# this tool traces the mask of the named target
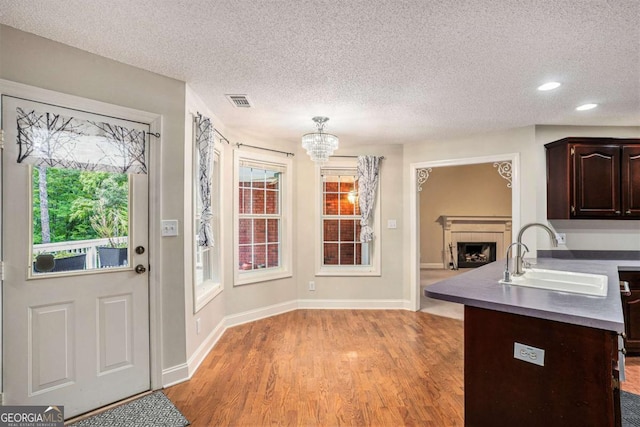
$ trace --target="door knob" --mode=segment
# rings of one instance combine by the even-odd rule
[[[146,268],[141,264],[138,264],[135,268],[135,272],[139,274],[142,274],[146,272]]]
[[[135,249],[136,254],[140,254],[139,255],[144,253],[145,252],[145,248],[142,246],[137,246]]]

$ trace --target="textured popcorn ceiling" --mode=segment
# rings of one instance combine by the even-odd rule
[[[227,126],[267,140],[282,139],[299,145],[301,134],[314,130],[313,115],[329,115],[327,130],[340,136],[342,146],[352,145],[419,142],[484,131],[540,124],[585,125],[640,125],[640,0],[369,0],[282,1],[215,0],[0,0],[0,21],[4,24],[132,65],[188,82]],[[223,94],[247,94],[255,108],[235,109]],[[553,92],[539,93],[535,87],[552,79],[564,85]],[[599,103],[599,109],[576,113],[575,106],[588,102]]]

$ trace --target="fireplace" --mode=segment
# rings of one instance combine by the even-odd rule
[[[458,266],[460,268],[475,268],[487,264],[496,260],[496,242],[457,242]]]
[[[434,266],[429,268],[444,268],[451,267],[455,264],[461,267],[467,263],[466,255],[467,251],[459,249],[458,243],[463,242],[467,244],[481,245],[490,244],[495,245],[494,249],[489,249],[489,254],[484,249],[473,251],[473,253],[482,253],[492,261],[504,260],[507,247],[511,244],[511,230],[512,224],[511,217],[501,216],[458,216],[444,215],[440,217],[443,228],[443,263],[438,267]],[[469,262],[471,263],[470,267],[477,267],[489,262],[474,260],[472,256]],[[463,254],[462,258],[458,257],[459,252]]]

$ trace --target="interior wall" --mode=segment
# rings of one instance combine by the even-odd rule
[[[422,186],[422,190],[419,194],[420,214],[420,262],[423,266],[433,268],[443,268],[446,257],[443,248],[444,236],[441,215],[454,216],[511,216],[511,188],[507,187],[508,181],[499,175],[496,167],[491,163],[433,168],[428,179]]]
[[[183,230],[184,170],[184,127],[185,83],[136,68],[9,27],[0,24],[0,78],[37,87],[162,115],[161,164],[160,200],[151,200],[151,208],[160,208],[162,219],[177,219]],[[184,310],[185,304],[183,256],[184,234],[176,237],[162,238],[160,247],[149,250],[160,250],[163,270],[161,291],[163,319],[162,326],[162,369],[186,363]],[[151,140],[151,150],[157,149],[157,141]],[[152,229],[160,230],[160,224],[149,224]]]
[[[403,299],[403,286],[404,274],[402,261],[403,241],[402,230],[406,228],[402,220],[403,205],[402,188],[402,157],[403,149],[401,145],[375,146],[342,148],[335,155],[376,155],[385,157],[381,164],[379,187],[380,218],[381,224],[380,236],[381,276],[339,277],[316,276],[316,259],[319,255],[319,242],[316,235],[316,228],[319,221],[318,202],[320,195],[320,188],[315,188],[316,178],[316,167],[303,150],[296,158],[298,174],[298,189],[294,208],[299,219],[296,234],[297,298],[310,305],[316,304],[331,307],[343,303],[348,306],[356,301],[361,301],[364,306],[368,304],[388,304],[393,306]],[[397,229],[386,228],[388,219],[396,219]],[[309,291],[308,286],[309,281],[315,281],[315,291]]]

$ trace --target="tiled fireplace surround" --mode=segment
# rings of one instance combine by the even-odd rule
[[[496,260],[505,259],[505,251],[511,242],[512,226],[512,222],[511,217],[499,216],[450,216],[444,215],[439,218],[443,227],[444,239],[443,251],[444,257],[444,268],[448,267],[451,260],[449,245],[452,245],[455,262],[457,263],[457,242],[496,242]]]

